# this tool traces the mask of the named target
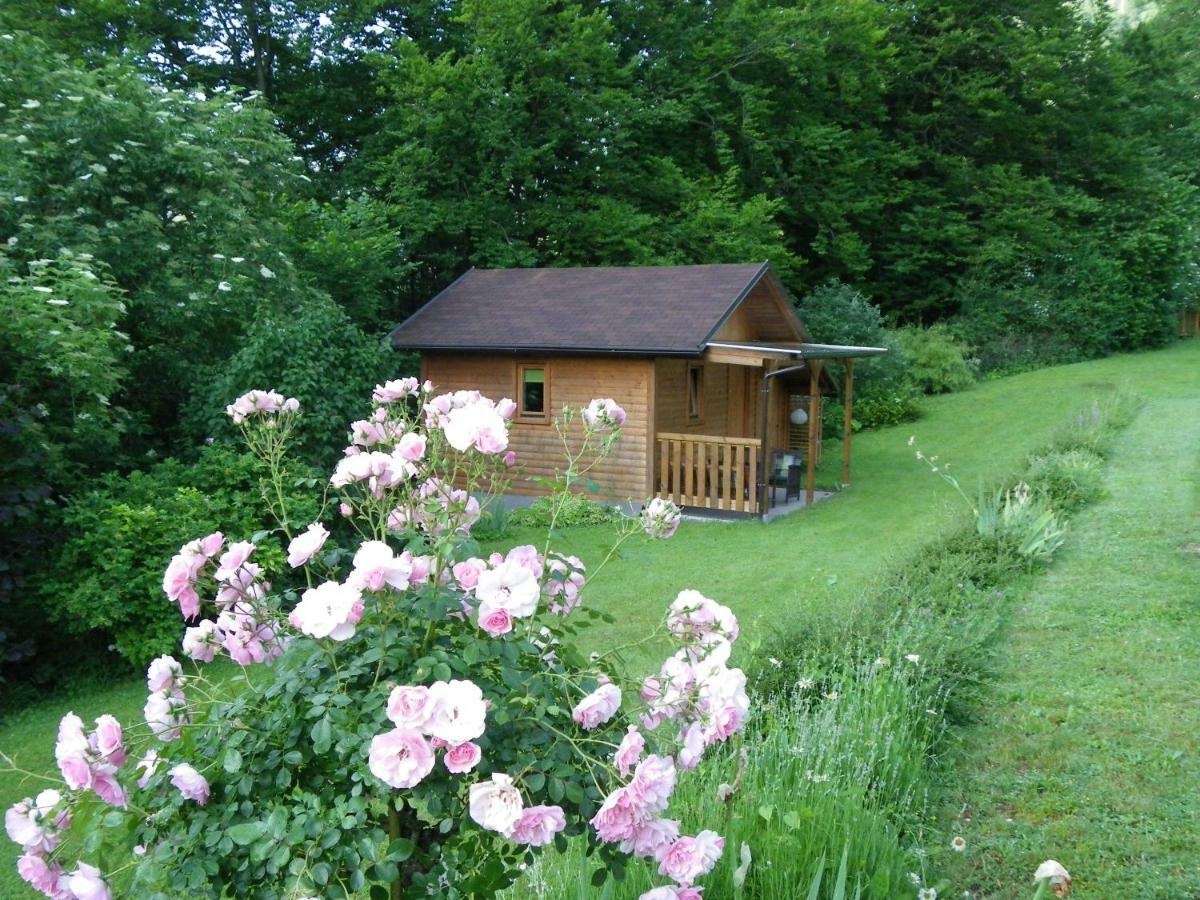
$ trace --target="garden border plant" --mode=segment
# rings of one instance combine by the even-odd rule
[[[330,479],[341,513],[358,537],[338,547],[320,518],[299,530],[284,489],[288,452],[299,421],[299,403],[271,391],[250,391],[226,409],[270,474],[264,499],[287,542],[287,568],[269,572],[253,541],[229,541],[219,532],[187,542],[168,565],[162,588],[189,623],[182,645],[194,668],[162,655],[148,667],[144,726],[128,728],[102,714],[91,731],[71,712],[61,720],[55,753],[61,778],[25,771],[3,756],[7,769],[52,785],[6,812],[6,831],[25,850],[17,868],[24,879],[49,897],[107,900],[112,896],[346,897],[367,889],[372,897],[484,897],[513,882],[537,850],[581,834],[603,864],[596,881],[623,877],[628,855],[652,858],[666,884],[645,892],[647,900],[700,897],[696,883],[722,856],[724,841],[713,829],[681,835],[680,822],[664,816],[680,774],[741,728],[750,710],[743,672],[727,664],[739,627],[730,610],[692,590],[679,593],[654,640],[668,635],[679,649],[635,691],[623,692],[618,649],[585,658],[572,644],[580,622],[604,616],[582,602],[587,575],[580,560],[528,545],[479,559],[469,533],[489,495],[504,490],[515,459],[507,449],[508,424],[516,405],[465,391],[434,397],[431,385],[404,378],[376,387],[372,417],[351,424],[352,441]],[[626,413],[611,400],[596,399],[584,410],[564,409],[556,424],[568,460],[557,497],[564,506],[574,485],[617,442]],[[656,540],[674,534],[680,509],[657,498],[618,526],[610,555],[589,573],[593,579],[624,543],[643,533]],[[201,667],[222,653],[246,669],[238,678],[212,681]]]

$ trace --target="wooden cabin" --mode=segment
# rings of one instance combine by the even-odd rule
[[[596,397],[612,397],[629,415],[616,451],[589,474],[600,484],[603,499],[640,502],[658,495],[693,509],[752,515],[766,514],[782,486],[784,503],[800,493],[799,477],[805,475],[805,501],[811,503],[821,443],[821,397],[838,391],[831,369],[838,364],[847,425],[851,416],[853,359],[885,350],[813,344],[769,263],[606,268],[470,269],[391,333],[394,348],[421,352],[421,374],[441,391],[476,389],[493,398],[512,397],[518,406],[509,441],[527,476],[550,476],[563,465],[562,448],[551,421],[563,406],[581,407]],[[849,483],[850,428],[843,446],[843,482]],[[513,485],[514,492],[535,496],[541,489],[530,482]]]
[[[1200,309],[1187,309],[1180,312],[1179,321],[1179,337],[1194,337],[1200,334]]]

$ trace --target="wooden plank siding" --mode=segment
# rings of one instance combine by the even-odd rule
[[[544,365],[547,373],[547,405],[554,417],[565,406],[582,407],[595,397],[610,397],[625,409],[628,417],[621,438],[611,455],[588,474],[602,486],[598,499],[608,502],[632,500],[640,503],[653,493],[653,474],[649,464],[655,437],[653,429],[655,368],[653,359],[579,357],[541,357],[483,354],[453,354],[425,352],[422,363],[422,377],[432,381],[438,392],[476,389],[492,399],[517,398],[517,365],[534,363]],[[513,422],[510,432],[510,446],[526,476],[513,481],[511,493],[535,497],[546,493],[545,489],[527,480],[531,477],[551,477],[566,464],[562,446],[553,424]]]

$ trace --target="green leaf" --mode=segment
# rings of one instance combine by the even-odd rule
[[[328,752],[332,742],[331,733],[331,725],[328,717],[324,717],[315,724],[311,730],[310,735],[312,739],[314,752],[319,755]]]
[[[391,841],[388,847],[387,859],[397,863],[403,862],[410,858],[415,848],[414,842],[406,838],[396,838]]]
[[[599,887],[605,884],[608,877],[608,870],[602,866],[593,872],[590,882],[593,887]]]
[[[243,761],[242,754],[237,750],[233,748],[228,748],[224,754],[223,767],[226,772],[231,773],[236,773],[241,769]]]
[[[247,846],[260,838],[265,832],[267,827],[265,822],[258,821],[236,825],[227,830],[227,834],[232,841],[240,846]]]

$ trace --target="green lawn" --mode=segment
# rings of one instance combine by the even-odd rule
[[[618,623],[593,632],[588,639],[598,649],[636,642],[647,634],[679,590],[692,586],[732,607],[744,624],[739,653],[750,652],[756,638],[784,622],[840,617],[890,558],[913,551],[965,515],[960,501],[914,457],[906,439],[914,434],[924,450],[952,463],[967,490],[1020,469],[1025,457],[1092,397],[1125,387],[1152,399],[1135,427],[1177,428],[1189,414],[1196,423],[1200,409],[1186,407],[1200,361],[1200,340],[1165,350],[1034,372],[978,385],[965,393],[930,399],[925,417],[913,424],[856,436],[853,487],[829,501],[766,526],[758,523],[685,523],[672,541],[634,546],[627,559],[613,563],[590,589],[585,602],[615,614]],[[9,718],[0,729],[0,749],[13,754],[28,768],[41,771],[52,766],[52,745],[58,718],[70,708],[88,720],[106,710],[123,719],[138,719],[144,696],[144,682],[132,676],[128,682],[104,685],[66,699],[57,697]],[[1158,491],[1186,490],[1171,458],[1129,451],[1119,458],[1134,462],[1128,478],[1148,480],[1153,475]],[[594,565],[602,552],[605,528],[584,528],[566,533],[558,546]],[[27,897],[12,870],[15,846],[4,840],[0,859],[0,897]],[[1154,746],[1130,767],[1148,773],[1165,760],[1174,766],[1193,765],[1187,753],[1177,761],[1172,754],[1183,746]],[[1179,585],[1159,588],[1146,572],[1137,581],[1148,601],[1175,610],[1182,594]],[[6,807],[38,787],[12,775],[0,775],[0,806]],[[643,646],[629,656],[639,672],[661,655],[657,648]],[[1112,650],[1106,662],[1116,672],[1129,671],[1127,655]],[[1124,557],[1149,559],[1154,546],[1121,549]],[[513,531],[504,545],[535,539],[536,532]],[[1140,697],[1121,694],[1122,703],[1140,709]],[[1094,603],[1104,596],[1093,582],[1086,598]],[[1183,666],[1182,649],[1162,643],[1163,654],[1175,652]],[[1080,662],[1063,653],[1057,662],[1065,668]],[[1156,525],[1159,517],[1143,511],[1147,527]],[[828,455],[830,469],[841,463],[835,450]],[[1099,753],[1097,776],[1102,777],[1106,758]],[[1075,796],[1074,804],[1089,805],[1088,797]],[[1077,676],[1091,682],[1090,667]],[[1094,510],[1080,524],[1097,521]],[[1123,533],[1134,535],[1132,520]]]
[[[1080,514],[1056,563],[1034,582],[1026,601],[1015,611],[990,709],[979,727],[970,729],[948,808],[950,817],[969,811],[957,830],[968,839],[968,851],[946,862],[956,890],[968,888],[978,897],[1010,897],[1013,884],[1028,883],[1035,867],[1045,858],[1057,858],[1074,876],[1073,898],[1180,898],[1200,896],[1200,594],[1200,472],[1200,379],[1176,380],[1173,368],[1164,365],[1162,385],[1140,380],[1136,387],[1150,398],[1131,427],[1124,432],[1106,470],[1107,498]]]

